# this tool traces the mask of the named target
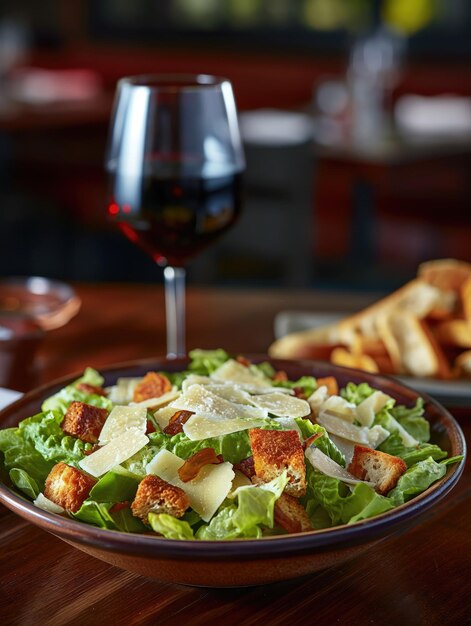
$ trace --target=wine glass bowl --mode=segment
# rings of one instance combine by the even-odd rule
[[[106,166],[110,179],[110,196],[107,213],[127,238],[140,247],[165,269],[167,328],[167,354],[184,355],[184,294],[185,266],[197,254],[209,246],[235,223],[241,208],[241,177],[245,164],[231,84],[227,79],[206,75],[145,75],[125,78],[119,80],[111,124]]]

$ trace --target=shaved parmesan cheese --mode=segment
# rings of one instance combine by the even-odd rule
[[[269,389],[273,388],[272,382],[260,372],[255,372],[249,368],[234,360],[230,359],[214,371],[211,376],[214,380],[223,381],[229,381],[235,383],[248,390],[257,393],[259,389]]]
[[[195,374],[190,374],[183,380],[182,385],[182,391],[185,392],[191,385],[196,384],[205,385],[215,382],[211,378]]]
[[[264,423],[258,418],[226,418],[219,416],[203,416],[196,414],[191,416],[183,426],[183,431],[190,440],[195,441],[228,434],[261,426]]]
[[[330,477],[338,479],[345,483],[353,485],[364,482],[370,483],[366,481],[362,481],[357,479],[341,466],[314,446],[310,446],[305,450],[305,455],[315,469]]]
[[[381,411],[391,398],[390,396],[378,390],[360,403],[356,408],[356,419],[364,426],[370,427],[372,425],[377,413]]]
[[[173,407],[168,405],[161,408],[154,412],[153,416],[156,422],[162,431],[167,427],[171,418],[178,410]]]
[[[79,463],[81,468],[93,476],[97,477],[104,474],[115,466],[121,463],[131,457],[147,444],[149,440],[145,434],[135,429],[132,429],[113,439],[108,443],[96,451],[82,459]]]
[[[311,409],[309,404],[306,400],[276,392],[259,395],[255,395],[251,397],[251,402],[257,407],[266,409],[270,413],[279,417],[303,417],[311,413]]]
[[[379,425],[376,425],[368,430],[368,439],[370,447],[376,448],[384,441],[389,437],[390,431]]]
[[[61,514],[65,513],[65,509],[52,501],[46,497],[43,493],[39,493],[37,497],[33,502],[34,505],[39,508],[50,513]]]
[[[172,390],[158,397],[147,399],[137,403],[131,403],[132,406],[138,406],[147,408],[152,409],[156,409],[166,405],[177,398],[180,394],[180,393],[175,386]]]
[[[143,378],[119,378],[114,386],[107,388],[108,398],[115,404],[121,404],[119,405],[127,404],[132,401],[134,390],[137,385]]]
[[[117,406],[113,407],[104,424],[99,436],[99,443],[103,444],[133,429],[145,433],[147,425],[147,410],[145,407],[134,405],[136,406]]]
[[[252,484],[251,480],[242,472],[238,470],[234,470],[235,475],[233,480],[230,491],[228,495],[229,497],[240,487],[251,486]]]
[[[354,451],[355,443],[349,441],[331,433],[329,433],[329,437],[331,440],[338,448],[345,458],[346,466],[350,463],[353,457]]]
[[[235,476],[231,463],[227,462],[216,465],[208,464],[201,469],[196,478],[187,482],[181,481],[177,470],[184,464],[184,460],[166,450],[161,450],[147,466],[146,470],[148,474],[154,474],[169,483],[182,489],[188,496],[191,508],[197,512],[204,521],[208,522],[232,489],[232,482]]]
[[[224,417],[229,419],[240,418],[267,418],[267,411],[261,409],[238,404],[226,400],[208,390],[207,388],[201,385],[195,384],[190,387],[187,391],[174,401],[170,405],[176,409],[191,411],[201,416],[210,417]]]
[[[315,390],[307,400],[310,406],[313,413],[317,416],[323,404],[327,399],[329,397],[328,390],[327,386],[322,385]]]
[[[324,413],[317,417],[317,422],[329,432],[334,434],[344,439],[375,448],[391,434],[385,429],[380,426],[375,426],[370,429],[366,427],[359,427],[337,417]]]
[[[236,385],[228,383],[222,384],[214,383],[204,386],[207,390],[231,402],[242,405],[251,405],[250,399],[250,395],[245,391]]]
[[[403,444],[407,447],[414,447],[419,445],[419,442],[411,435],[403,427],[396,419],[389,415],[389,418],[387,424],[391,432],[398,432]]]
[[[352,423],[356,417],[356,405],[347,401],[340,396],[332,395],[327,398],[320,408],[319,415],[326,413],[342,419]]]
[[[340,418],[322,412],[317,418],[317,422],[322,426],[330,433],[332,433],[347,440],[368,445],[368,438],[367,434],[369,429],[365,427],[358,427]]]

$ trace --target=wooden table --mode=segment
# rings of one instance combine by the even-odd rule
[[[261,587],[223,590],[185,587],[158,583],[115,568],[90,557],[31,525],[0,506],[0,625],[5,626],[116,625],[187,624],[207,626],[213,624],[362,624],[441,625],[470,623],[471,565],[471,472],[468,464],[465,474],[448,499],[407,533],[385,540],[349,562],[302,579]],[[163,295],[160,287],[111,286],[76,286],[84,304],[78,316],[62,329],[49,332],[40,355],[44,382],[92,364],[98,368],[114,362],[164,354],[164,322]],[[353,310],[372,300],[367,296],[352,296],[307,292],[190,290],[188,294],[188,347],[223,347],[236,352],[263,352],[273,339],[273,318],[278,311],[287,309],[324,310]],[[467,436],[471,438],[471,410],[461,410],[457,416]]]

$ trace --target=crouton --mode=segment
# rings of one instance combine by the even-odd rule
[[[46,480],[45,484],[44,495],[50,500],[59,506],[70,512],[76,513],[88,497],[90,492],[97,480],[80,470],[68,465],[63,462],[58,462],[51,470]]]
[[[140,482],[134,499],[131,505],[132,514],[136,517],[140,518],[144,523],[148,524],[148,515],[150,512],[161,513],[165,513],[177,518],[181,518],[190,505],[188,497],[184,491],[178,487],[172,485],[154,475],[148,475]]]
[[[150,399],[159,397],[172,390],[172,385],[169,379],[164,375],[154,372],[148,372],[136,386],[133,393],[133,402],[141,402]]]
[[[312,523],[305,510],[295,497],[283,493],[275,503],[274,512],[274,516],[275,524],[290,533],[299,533],[313,530]]]
[[[74,401],[69,406],[61,423],[61,427],[65,434],[70,435],[88,443],[97,443],[101,430],[108,415],[108,410],[82,402]]]
[[[249,433],[253,456],[256,479],[263,482],[268,482],[287,470],[289,481],[285,489],[286,493],[298,497],[304,495],[306,491],[306,472],[303,447],[296,430],[273,430],[251,429]]]
[[[318,387],[325,386],[327,390],[328,395],[339,395],[339,390],[338,383],[335,377],[331,376],[320,378],[317,379],[317,383]]]
[[[398,480],[402,474],[406,471],[407,467],[406,463],[400,458],[380,451],[359,445],[355,445],[352,459],[347,469],[352,475],[361,480],[365,480],[373,483],[375,489],[379,494],[384,495],[396,486]]]

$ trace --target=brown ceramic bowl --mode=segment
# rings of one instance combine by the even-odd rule
[[[201,586],[222,587],[255,585],[298,577],[342,562],[364,551],[375,543],[426,519],[436,505],[456,484],[463,470],[464,462],[448,466],[447,474],[424,493],[404,505],[371,519],[330,529],[294,535],[227,541],[182,541],[104,530],[43,511],[4,484],[0,484],[0,501],[23,518],[87,553],[123,569],[162,581]],[[271,360],[276,369],[284,369],[292,380],[304,375],[320,377],[334,375],[342,387],[350,380],[358,383],[364,381],[394,397],[400,404],[413,405],[419,394],[391,379],[319,362]],[[451,415],[431,398],[421,394],[426,404],[426,414],[431,424],[432,441],[448,451],[450,456],[465,454],[466,444],[461,430]],[[66,378],[28,393],[0,413],[1,427],[13,426],[22,419],[37,412],[43,400],[76,378]],[[144,375],[150,369],[172,371],[184,369],[186,360],[157,359],[130,363],[109,368],[103,371],[108,386],[119,377]],[[253,357],[254,361],[267,359]]]

